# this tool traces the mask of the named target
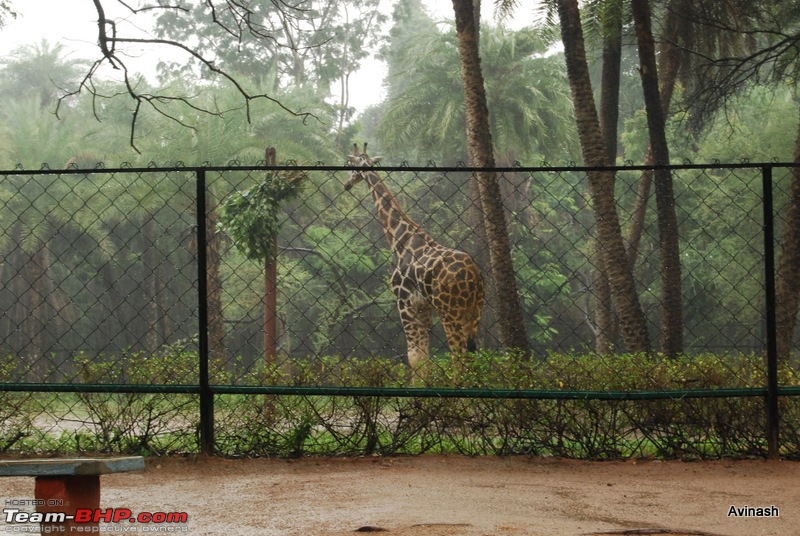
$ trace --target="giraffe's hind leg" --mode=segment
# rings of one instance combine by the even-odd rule
[[[429,340],[431,324],[431,307],[422,300],[398,300],[398,309],[407,343],[408,355],[408,360],[414,380],[426,378],[429,363]]]
[[[459,320],[448,319],[440,317],[445,334],[447,339],[454,370],[456,377],[456,381],[460,382],[464,372],[468,353],[474,351],[475,343],[475,335],[468,326]]]
[[[467,352],[474,352],[477,348],[476,340],[484,297],[484,283],[479,268],[468,254],[457,251],[453,251],[436,266],[439,270],[431,284],[433,303],[440,318],[454,359],[463,360]]]
[[[439,315],[447,340],[457,379],[460,383],[469,353],[474,353],[477,349],[476,341],[478,332],[478,326],[481,314],[483,298],[482,294],[476,297],[472,306],[467,305],[461,308],[440,311]]]
[[[461,322],[452,320],[451,319],[441,318],[442,326],[443,327],[451,354],[458,355],[462,355],[469,351],[468,346],[469,337],[467,331]]]

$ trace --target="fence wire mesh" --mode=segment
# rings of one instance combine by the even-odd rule
[[[133,168],[0,173],[0,418],[0,450],[47,451],[179,452],[199,450],[201,423],[197,390],[203,337],[207,340],[209,383],[222,388],[215,397],[214,450],[227,454],[279,454],[377,452],[527,453],[585,457],[765,455],[766,345],[762,168],[744,166],[672,167],[679,238],[684,347],[679,357],[627,353],[617,322],[598,327],[599,284],[594,211],[586,184],[587,170],[576,168],[518,168],[497,170],[530,356],[503,349],[497,294],[472,169],[387,167],[377,171],[403,210],[440,244],[470,253],[485,276],[487,291],[474,354],[451,357],[440,321],[434,320],[430,343],[431,364],[422,377],[408,367],[406,341],[390,282],[396,259],[366,183],[344,191],[348,170],[337,166],[205,168],[205,226],[197,226],[197,168]],[[616,206],[629,257],[617,261],[630,263],[654,348],[662,329],[659,235],[654,194],[645,192],[647,170],[625,167],[616,171]],[[782,454],[800,454],[797,399],[781,397]],[[774,166],[776,244],[782,240],[792,167]],[[305,394],[298,388],[387,388],[376,396]],[[782,388],[799,387],[796,351],[779,369]],[[198,235],[205,238],[206,295],[198,298]],[[262,386],[297,388],[286,395],[218,394]],[[670,392],[676,395],[612,401],[601,393]],[[423,389],[459,389],[478,398],[443,398]],[[298,190],[284,196],[278,187],[287,178],[297,182]],[[277,254],[274,260],[252,255],[254,245]],[[422,397],[394,397],[391,391],[409,388]],[[598,336],[604,334],[609,346],[598,352]],[[207,319],[200,319],[201,300],[207,307]],[[579,393],[562,400],[558,392]],[[685,397],[693,389],[703,398]]]

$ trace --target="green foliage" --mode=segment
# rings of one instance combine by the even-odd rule
[[[577,148],[571,121],[572,108],[562,57],[548,53],[549,43],[538,29],[511,31],[501,27],[481,28],[481,54],[493,137],[500,165],[510,165],[517,161],[539,163],[542,154],[549,159],[567,159]],[[465,112],[457,42],[454,27],[442,32],[434,25],[423,22],[405,30],[414,36],[407,47],[391,50],[387,57],[390,61],[389,96],[376,133],[385,152],[408,160],[453,162],[466,160],[466,148],[464,144]]]
[[[595,355],[550,355],[531,362],[510,354],[483,352],[461,362],[436,357],[426,384],[430,387],[539,390],[555,399],[477,398],[420,398],[329,396],[218,395],[215,399],[216,447],[218,454],[273,456],[443,453],[508,455],[513,454],[544,455],[591,459],[611,459],[645,457],[696,459],[766,455],[762,398],[681,398],[676,389],[762,388],[766,380],[761,356],[683,356],[676,359],[631,354],[600,358]],[[15,430],[0,427],[0,446],[15,452],[126,452],[152,455],[174,452],[197,452],[198,403],[195,396],[103,393],[70,395],[56,399],[51,393],[26,394],[29,403],[13,406],[28,422]],[[290,368],[276,366],[250,378],[271,385],[372,387],[401,388],[411,386],[408,367],[400,361],[379,358],[364,360],[329,357],[293,361]],[[74,359],[82,368],[85,381],[100,382],[116,381],[143,382],[192,381],[196,376],[196,354],[176,348],[161,356],[133,354],[91,361],[80,355]],[[788,396],[781,400],[783,455],[800,457],[800,402]],[[657,400],[596,400],[588,392],[676,391],[676,397]],[[42,428],[31,421],[42,405],[66,421],[84,423],[80,428]],[[781,386],[800,386],[800,368],[784,363],[779,373]],[[558,393],[570,394],[571,398],[557,398]]]
[[[697,148],[696,161],[726,161],[735,162],[747,159],[754,162],[775,160],[783,162],[793,161],[796,143],[798,116],[798,103],[796,99],[796,88],[790,85],[781,84],[773,88],[754,86],[734,100],[728,110],[718,113],[702,138]]]
[[[19,393],[2,391],[0,395],[0,452],[5,452],[10,449],[19,449],[22,441],[33,433],[33,420],[36,410],[31,393]],[[13,372],[16,366],[11,356],[0,357],[0,382],[9,382],[14,376]]]
[[[322,254],[318,262],[317,258],[309,260],[318,269],[322,270],[334,263],[338,266],[339,270],[344,273],[353,272],[362,275],[372,273],[376,267],[374,260],[367,255],[373,248],[371,244],[365,242],[359,243],[361,237],[355,230],[339,228],[334,229],[320,226],[311,226],[306,231],[306,236],[309,242],[314,245],[315,249]]]
[[[77,395],[87,414],[86,420],[93,434],[76,435],[76,442],[83,438],[83,449],[104,452],[135,452],[147,455],[157,455],[186,448],[193,441],[197,409],[194,397],[186,395],[135,393],[81,393]],[[90,359],[82,355],[75,356],[75,360],[81,371],[81,380],[86,383],[167,384],[196,384],[199,371],[196,352],[186,352],[182,345],[176,345],[158,356],[141,352]]]
[[[350,0],[346,2],[328,0],[324,2],[302,0],[291,5],[277,6],[267,2],[255,2],[245,5],[230,4],[225,8],[215,9],[209,4],[198,4],[183,10],[162,10],[156,21],[155,33],[159,37],[181,42],[197,42],[195,50],[200,54],[213,59],[216,66],[229,72],[248,73],[259,73],[269,67],[277,71],[272,91],[279,86],[299,86],[313,82],[325,86],[350,73],[375,45],[385,16],[377,10],[377,0]],[[161,63],[159,67],[162,79],[167,80],[174,76],[213,77],[206,69],[199,69],[199,61],[193,57],[189,63]]]
[[[269,262],[273,261],[273,241],[280,229],[279,216],[279,209],[282,202],[296,196],[301,179],[300,175],[288,178],[282,173],[270,172],[264,181],[247,190],[230,194],[221,204],[219,210],[219,228],[229,235],[237,246],[248,259]]]

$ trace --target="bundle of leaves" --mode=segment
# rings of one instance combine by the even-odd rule
[[[270,262],[273,256],[272,241],[280,229],[279,212],[281,203],[296,196],[303,177],[302,172],[288,177],[281,173],[269,172],[264,180],[251,188],[241,192],[237,191],[228,196],[219,207],[219,227],[230,236],[235,244],[248,259]]]

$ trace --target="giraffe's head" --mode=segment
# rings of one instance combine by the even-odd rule
[[[372,167],[381,161],[382,157],[378,156],[370,158],[367,153],[367,144],[365,141],[363,152],[359,152],[357,144],[353,145],[354,150],[353,154],[348,156],[348,163],[353,166],[364,167]],[[345,182],[344,189],[349,190],[364,178],[364,172],[359,170],[354,170],[349,172],[348,180]]]

